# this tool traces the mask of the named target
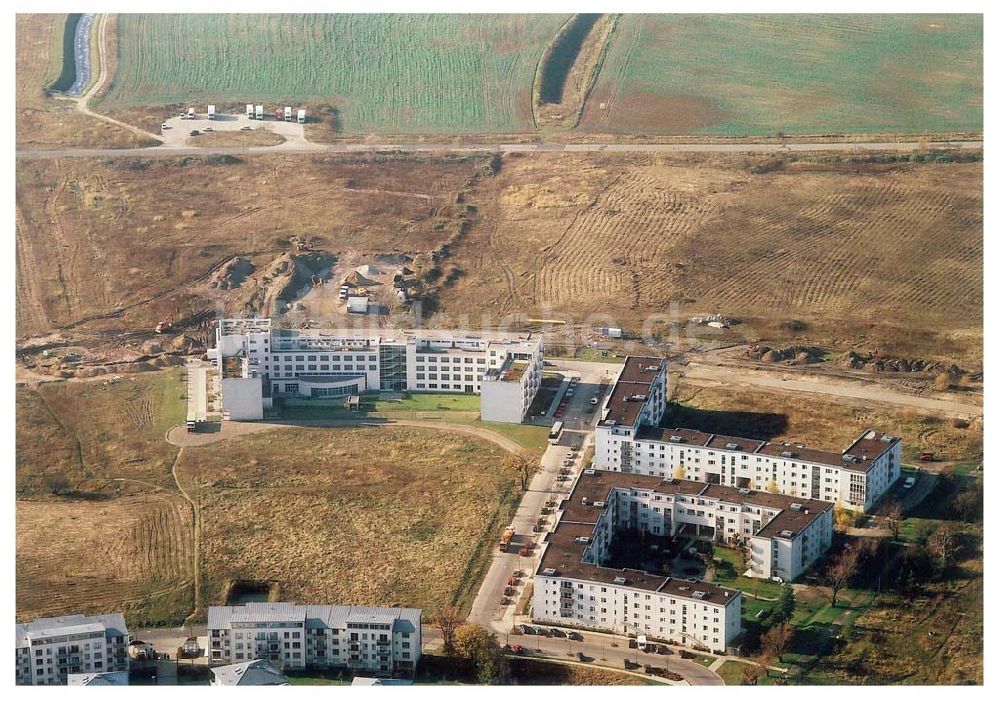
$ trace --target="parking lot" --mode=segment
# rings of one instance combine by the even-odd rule
[[[273,114],[268,116],[264,120],[248,119],[245,114],[216,114],[214,119],[209,120],[205,112],[197,113],[193,120],[176,114],[165,119],[166,128],[160,129],[164,147],[189,147],[193,144],[197,146],[197,136],[192,137],[190,132],[197,131],[202,135],[206,129],[218,132],[265,129],[284,138],[285,142],[273,147],[277,149],[292,147],[302,148],[311,145],[305,138],[303,124],[275,120]]]

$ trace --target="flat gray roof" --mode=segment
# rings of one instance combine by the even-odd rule
[[[419,630],[422,611],[418,609],[331,605],[302,605],[286,602],[256,602],[238,606],[211,606],[208,611],[208,629],[229,628],[233,622],[254,623],[301,622],[303,626],[307,625],[337,629],[345,629],[348,623],[370,623],[392,625],[395,632],[413,632]]]

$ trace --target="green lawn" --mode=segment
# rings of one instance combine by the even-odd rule
[[[743,677],[743,671],[749,665],[735,661],[727,661],[722,664],[717,671],[726,685],[737,686],[742,685]],[[771,676],[762,675],[758,678],[757,685],[762,686],[774,685],[779,678],[778,672],[771,672]]]
[[[478,413],[480,409],[480,396],[475,394],[453,393],[430,393],[410,392],[407,398],[396,401],[375,399],[372,403],[373,411],[380,413],[402,411],[432,412],[441,411],[461,411]]]
[[[504,435],[525,447],[540,454],[548,447],[549,428],[545,427],[520,424],[514,424],[478,421],[470,422],[471,425],[480,426]]]
[[[362,398],[362,412],[352,412],[341,406],[303,406],[285,407],[282,414],[285,418],[305,420],[340,420],[372,418],[423,420],[433,420],[479,427],[500,433],[528,449],[541,454],[547,447],[549,428],[542,426],[488,422],[478,420],[480,401],[479,395],[443,393],[410,393],[409,397],[400,401],[381,400],[375,395],[368,395]]]
[[[732,576],[724,568],[717,568],[714,581],[719,585],[737,589],[748,595],[770,599],[774,599],[780,596],[782,585],[777,583],[766,580],[741,576]],[[740,556],[734,549],[717,546],[713,546],[713,558],[725,561],[731,564],[734,572],[738,572],[740,565]]]
[[[589,131],[643,133],[744,135],[908,132],[982,130],[983,23],[981,15],[872,14],[868,15],[697,15],[625,15],[617,27],[581,125]]]
[[[296,15],[224,14],[123,14],[119,16],[118,64],[109,93],[102,103],[112,107],[183,104],[263,102],[273,104],[317,104],[332,107],[343,131],[350,133],[498,133],[534,130],[530,99],[536,62],[565,19],[565,15],[300,14]]]

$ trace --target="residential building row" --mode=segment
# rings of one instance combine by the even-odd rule
[[[698,580],[656,575],[644,571],[609,567],[614,536],[635,537],[636,532],[660,536],[676,536],[686,533],[745,548],[749,554],[747,576],[793,580],[816,562],[830,546],[833,532],[833,507],[831,503],[700,482],[585,469],[568,499],[562,503],[556,528],[546,537],[535,580],[533,611],[534,621],[628,634],[645,635],[650,638],[724,652],[741,631],[741,592]]]
[[[870,429],[864,431],[842,452],[820,450],[796,443],[762,441],[716,434],[683,428],[660,428],[666,406],[667,384],[667,361],[661,358],[629,357],[602,407],[601,415],[595,429],[595,469],[666,478],[673,477],[725,486],[773,491],[800,499],[823,500],[856,512],[867,512],[899,477],[901,445],[899,438]]]
[[[412,672],[421,656],[421,613],[420,609],[311,605],[267,602],[233,606],[213,606],[208,609],[208,656],[210,666],[232,665],[255,660],[268,660],[281,670],[293,670],[309,668],[341,668],[381,675]]]
[[[127,673],[129,669],[129,634],[122,613],[112,613],[97,615],[73,615],[40,619],[15,625],[16,655],[16,685],[67,685],[71,680],[75,684],[91,683],[96,675],[121,672]],[[113,677],[101,677],[102,683],[120,683],[120,674]]]
[[[343,330],[276,328],[268,318],[221,319],[216,328],[216,345],[208,354],[221,376],[222,411],[224,418],[235,420],[260,420],[275,398],[329,400],[374,391],[412,391],[472,393],[480,394],[482,420],[521,423],[541,383],[544,349],[541,333],[466,332],[447,330],[386,330],[374,335]]]

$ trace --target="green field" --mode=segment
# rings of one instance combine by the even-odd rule
[[[626,15],[620,21],[579,128],[588,131],[625,133],[735,135],[918,132],[982,131],[983,24],[981,15]]]
[[[207,102],[299,102],[336,109],[339,126],[344,132],[452,133],[529,131],[533,128],[530,100],[534,70],[545,47],[566,18],[559,15],[290,15],[180,15],[122,14],[119,23],[119,61],[111,89],[101,106],[111,108]]]

